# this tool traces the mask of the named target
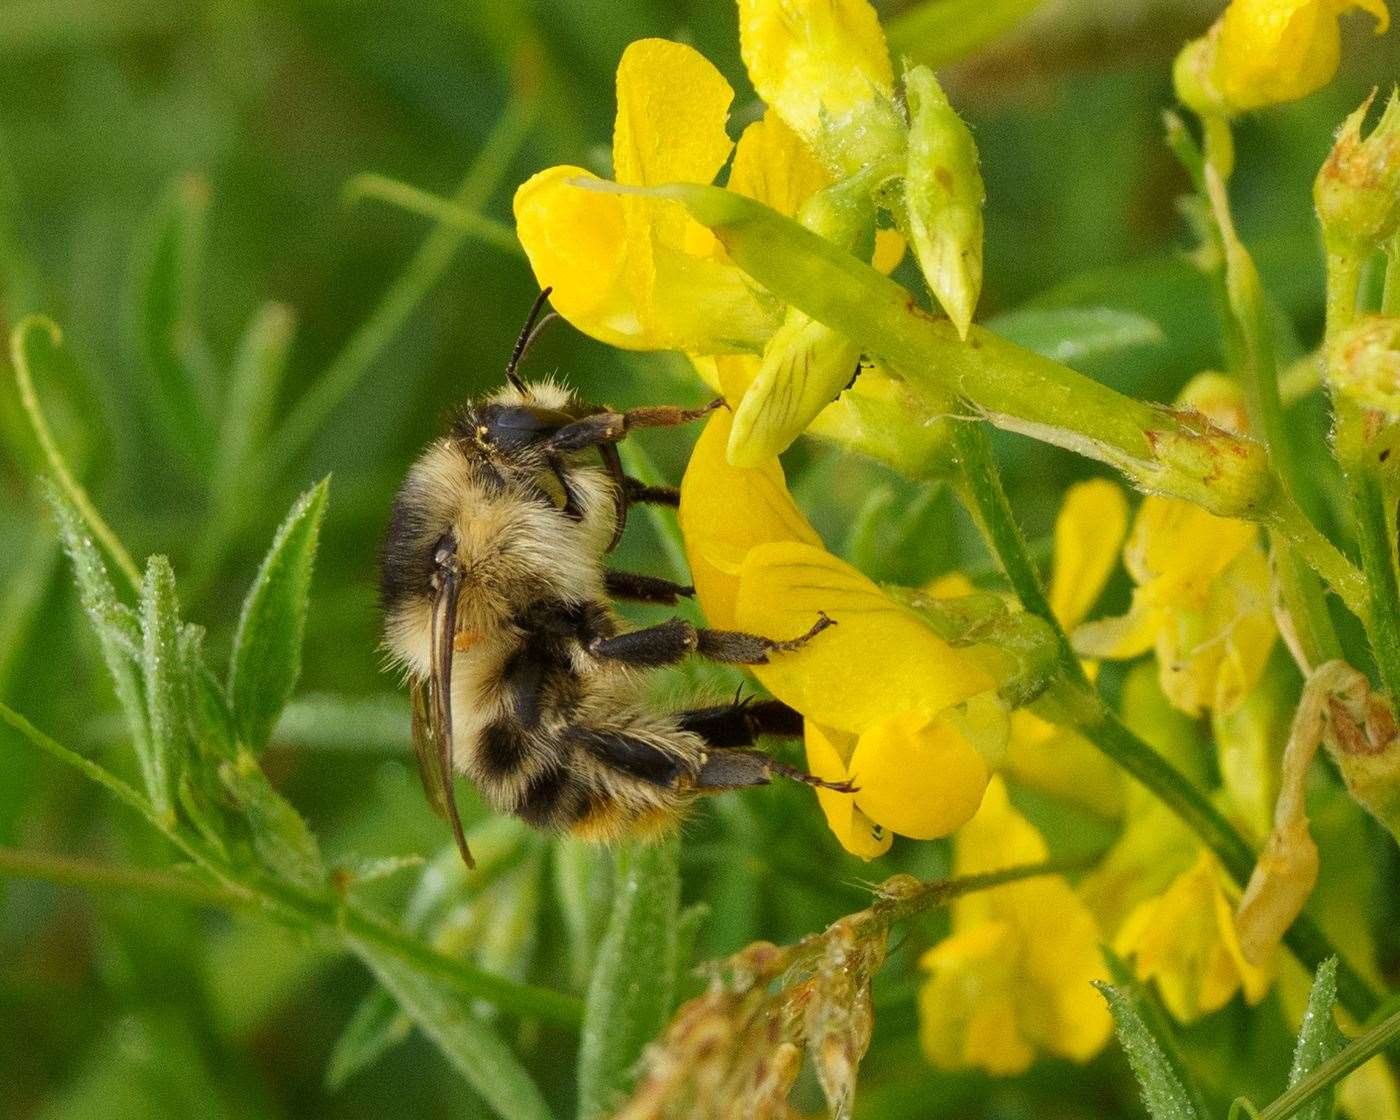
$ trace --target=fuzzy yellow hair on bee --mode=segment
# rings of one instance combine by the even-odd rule
[[[380,582],[387,650],[409,679],[413,703],[413,739],[429,801],[450,823],[464,861],[472,863],[453,797],[453,774],[465,774],[495,811],[519,816],[536,827],[603,841],[671,826],[697,794],[768,783],[775,773],[820,786],[822,782],[751,748],[760,734],[800,735],[801,716],[775,700],[662,712],[644,700],[643,673],[695,654],[729,664],[761,664],[774,654],[798,649],[832,623],[821,614],[805,634],[786,640],[697,627],[680,618],[624,633],[611,604],[613,598],[672,605],[694,589],[647,575],[609,569],[604,561],[621,536],[631,504],[677,505],[676,489],[645,485],[623,474],[615,445],[637,428],[684,425],[722,405],[721,401],[694,410],[666,405],[619,411],[588,404],[554,381],[524,382],[517,373],[548,291],[537,300],[507,366],[505,387],[464,407],[447,434],[431,443],[412,466],[396,497],[381,557]]]

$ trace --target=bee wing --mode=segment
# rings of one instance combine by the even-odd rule
[[[430,806],[436,814],[449,822],[462,859],[468,868],[475,867],[465,836],[456,804],[452,776],[449,745],[434,715],[434,706],[429,694],[430,686],[422,682],[413,682],[411,689],[411,737],[423,786]]]

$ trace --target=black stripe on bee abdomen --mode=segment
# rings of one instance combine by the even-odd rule
[[[557,765],[548,768],[533,778],[523,789],[515,813],[534,827],[549,830],[565,828],[588,815],[594,809],[594,802],[588,791],[570,772],[566,765]]]

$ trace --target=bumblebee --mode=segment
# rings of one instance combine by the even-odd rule
[[[825,783],[751,748],[760,734],[801,735],[801,716],[776,700],[744,701],[672,712],[658,711],[644,700],[642,673],[696,655],[729,664],[761,664],[773,655],[797,649],[834,623],[822,613],[805,634],[784,640],[698,627],[681,618],[624,632],[610,602],[616,598],[672,606],[695,590],[654,576],[610,569],[604,561],[622,535],[629,508],[639,502],[677,506],[677,489],[644,485],[623,473],[616,444],[636,429],[678,426],[698,419],[724,402],[694,409],[666,406],[619,411],[588,404],[554,381],[524,382],[517,369],[535,334],[548,289],[537,299],[511,355],[503,388],[462,408],[447,434],[431,443],[412,466],[395,499],[379,565],[386,649],[411,684],[413,741],[429,802],[450,824],[462,859],[473,866],[454,799],[453,774],[465,774],[495,812],[518,815],[538,828],[600,840],[659,831],[676,822],[696,795],[768,783],[775,774],[849,792],[849,786]]]

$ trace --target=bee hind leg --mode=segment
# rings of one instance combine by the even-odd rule
[[[849,782],[834,783],[818,778],[759,751],[742,749],[751,745],[760,734],[794,738],[802,735],[803,721],[800,713],[778,700],[743,700],[728,705],[682,712],[677,716],[680,727],[701,736],[712,749],[696,780],[696,789],[713,791],[766,784],[776,775],[816,787],[842,792],[855,792]]]
[[[678,426],[701,418],[725,404],[721,398],[698,408],[684,408],[677,406],[648,406],[621,412],[605,410],[567,424],[555,431],[544,443],[545,452],[564,453],[575,452],[602,445],[620,442],[632,431],[641,428]]]
[[[702,792],[715,792],[768,784],[775,775],[816,787],[844,793],[857,792],[849,782],[832,783],[819,778],[775,759],[757,750],[738,748],[719,748],[710,753],[695,779],[694,788]]]

